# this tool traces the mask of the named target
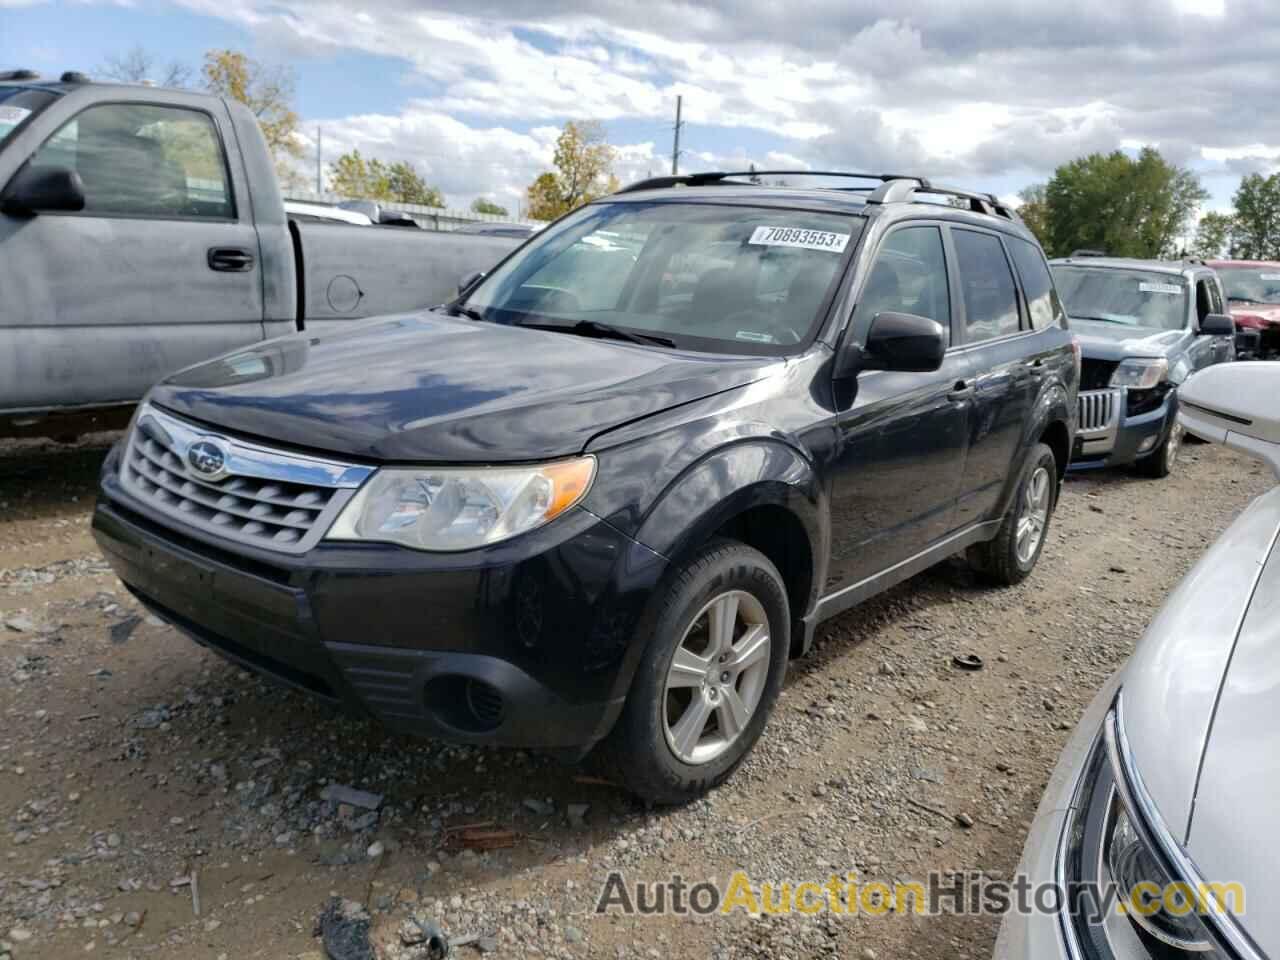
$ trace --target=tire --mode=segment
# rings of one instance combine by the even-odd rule
[[[666,578],[638,629],[649,638],[621,715],[598,754],[610,775],[643,800],[663,804],[685,803],[725,781],[748,754],[763,731],[785,677],[790,647],[790,613],[784,582],[774,565],[760,552],[739,542],[717,539]],[[714,637],[715,624],[727,622],[730,609],[733,614],[731,637],[744,665],[724,662],[723,633]],[[760,652],[760,625],[766,631],[768,650]],[[745,656],[750,648],[755,654],[748,664]],[[734,704],[751,708],[744,715]]]
[[[994,539],[971,547],[968,553],[969,562],[984,578],[994,585],[1011,586],[1023,581],[1033,570],[1047,539],[1058,490],[1058,466],[1052,450],[1046,444],[1040,443],[1033,447],[1023,466],[1013,502]],[[1029,529],[1027,540],[1019,537],[1024,520],[1037,520]]]
[[[1162,442],[1152,453],[1136,462],[1136,469],[1142,475],[1150,478],[1159,479],[1169,476],[1176,466],[1178,456],[1186,436],[1182,427],[1175,419]]]

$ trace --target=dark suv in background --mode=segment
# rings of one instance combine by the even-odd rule
[[[1041,552],[1074,439],[1078,358],[1045,260],[1032,235],[993,197],[936,187],[919,178],[849,176],[855,189],[782,188],[719,172],[647,181],[576,211],[538,234],[448,305],[324,335],[280,339],[178,373],[154,388],[104,467],[93,529],[123,582],[155,613],[236,662],[405,730],[465,741],[550,748],[578,757],[600,741],[627,786],[654,801],[680,801],[727,778],[761,734],[791,658],[807,650],[817,623],[962,550],[994,584],[1025,578]]]
[[[1235,324],[1227,314],[1220,278],[1202,261],[1151,261],[1088,255],[1053,260],[1052,270],[1082,352],[1077,446],[1071,467],[1081,469],[1134,464],[1142,474],[1157,478],[1167,476],[1176,465],[1183,432],[1177,421],[1177,387],[1191,374],[1207,366],[1235,359]]]

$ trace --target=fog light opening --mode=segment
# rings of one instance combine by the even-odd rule
[[[500,691],[490,683],[474,678],[461,675],[445,675],[434,678],[427,683],[424,693],[428,710],[441,722],[460,731],[478,733],[492,731],[500,725],[504,716],[505,700]]]

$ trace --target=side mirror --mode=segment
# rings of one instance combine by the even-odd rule
[[[81,211],[85,205],[84,185],[79,174],[69,168],[57,166],[34,166],[26,165],[16,174],[0,196],[0,210],[12,216],[31,216],[42,211]]]
[[[486,275],[484,271],[472,271],[462,276],[458,284],[458,296],[464,295],[470,291],[472,287],[479,283]]]
[[[862,370],[883,370],[905,372],[931,372],[940,368],[946,349],[945,329],[936,321],[916,315],[896,312],[882,312],[874,317],[868,332],[865,346],[848,349],[840,374],[850,375]]]
[[[1205,368],[1186,380],[1178,389],[1179,421],[1185,430],[1209,442],[1216,442],[1267,461],[1280,478],[1280,412],[1273,400],[1280,391],[1280,361],[1219,364]]]
[[[1234,336],[1236,330],[1234,321],[1229,315],[1215,314],[1209,314],[1201,321],[1199,331],[1200,335],[1209,336]]]

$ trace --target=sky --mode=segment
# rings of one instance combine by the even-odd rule
[[[458,208],[483,195],[517,211],[527,185],[551,164],[555,138],[566,120],[600,120],[617,152],[616,171],[622,183],[670,171],[675,98],[684,96],[681,171],[746,168],[832,169],[919,174],[1011,198],[1026,185],[1047,179],[1057,165],[1085,153],[1155,145],[1168,159],[1196,170],[1211,195],[1207,209],[1227,209],[1242,173],[1275,171],[1280,163],[1280,6],[1273,0],[900,0],[893,4],[855,0],[749,0],[691,3],[656,0],[435,0],[0,0],[0,68],[31,67],[49,75],[76,68],[90,73],[136,46],[197,70],[206,49],[231,48],[294,71],[307,177],[314,182],[317,130],[321,129],[325,164],[351,147],[388,161],[408,160]]]

